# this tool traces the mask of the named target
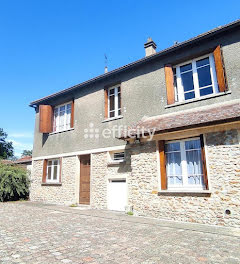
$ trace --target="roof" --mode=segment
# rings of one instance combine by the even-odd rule
[[[0,162],[3,164],[8,165],[12,165],[14,162],[11,160],[5,160],[1,159]]]
[[[128,128],[128,130],[124,132],[120,138],[125,139],[132,137],[140,137],[143,135],[149,135],[149,132],[154,132],[154,134],[158,134],[166,132],[175,131],[183,129],[188,129],[194,127],[202,127],[210,125],[228,122],[235,121],[240,121],[240,100],[235,100],[225,103],[220,103],[209,106],[200,107],[193,109],[186,110],[175,113],[168,114],[162,115],[146,118],[144,118],[134,125]]]
[[[212,37],[217,34],[219,34],[228,30],[233,29],[239,26],[240,26],[240,19],[226,25],[215,28],[205,33],[199,35],[188,40],[179,43],[168,48],[158,52],[155,54],[141,59],[111,71],[98,76],[86,81],[71,87],[50,95],[37,100],[31,102],[29,106],[35,106],[48,100],[71,92],[79,88],[95,82],[106,78],[113,75],[137,66],[141,64],[145,63],[162,56],[166,55],[179,49],[182,48],[186,47],[199,41],[207,38]]]
[[[19,159],[13,162],[19,164],[32,162],[32,157],[30,156],[26,156],[22,157]]]

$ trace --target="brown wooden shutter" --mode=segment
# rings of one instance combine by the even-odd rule
[[[47,159],[43,160],[43,166],[42,181],[44,183],[46,183],[47,167],[47,160],[45,160]]]
[[[40,105],[39,108],[39,132],[42,133],[50,133],[52,132],[53,122],[53,109],[51,105]]]
[[[208,179],[207,174],[206,159],[205,155],[204,140],[203,135],[200,135],[201,148],[201,152],[202,156],[201,154],[202,162],[203,174],[204,182],[206,189],[207,191],[209,187],[208,184]]]
[[[74,100],[72,100],[71,107],[71,120],[70,127],[73,128],[74,126]]]
[[[108,89],[106,89],[108,88],[104,89],[104,114],[106,120],[108,117]]]
[[[59,183],[61,183],[62,175],[62,156],[59,160],[59,166],[60,164],[59,173]]]
[[[218,45],[215,49],[213,53],[214,57],[215,65],[216,70],[217,78],[219,89],[220,92],[223,92],[227,90],[226,83],[226,81],[224,67],[223,59],[220,45]]]
[[[162,190],[166,190],[167,188],[167,181],[166,168],[165,153],[164,149],[165,145],[165,141],[164,140],[160,140],[162,141],[159,141],[159,148],[160,164],[161,181],[161,188]]]
[[[120,109],[120,116],[122,113],[122,99],[121,90],[121,86],[120,84],[119,89],[120,92],[118,96],[120,96],[120,105],[118,106]]]
[[[175,98],[174,85],[174,81],[173,70],[171,65],[165,65],[165,78],[166,82],[167,96],[167,104],[171,104],[175,103]]]

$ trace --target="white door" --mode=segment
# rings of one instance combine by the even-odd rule
[[[121,211],[125,211],[125,207],[127,204],[127,191],[126,180],[114,179],[110,180],[109,179],[108,188],[108,209],[111,210]]]

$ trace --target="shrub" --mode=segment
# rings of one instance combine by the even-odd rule
[[[30,182],[28,176],[27,170],[24,170],[26,169],[15,166],[2,164],[0,161],[0,201],[15,201],[20,199],[24,199],[28,198],[29,192],[29,186]]]

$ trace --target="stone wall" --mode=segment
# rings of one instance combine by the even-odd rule
[[[92,208],[102,209],[106,209],[107,207],[107,152],[104,152],[100,153],[92,154],[91,161],[91,178],[90,183],[91,181],[90,194],[90,203]]]
[[[128,161],[123,163],[117,164],[110,164],[108,158],[108,154],[107,152],[104,152],[100,153],[92,154],[91,180],[91,206],[92,208],[103,209],[107,209],[107,191],[108,183],[109,179],[113,179],[115,178],[122,179],[126,179],[128,182],[129,168],[130,170]]]
[[[148,216],[171,220],[212,224],[215,225],[240,226],[240,148],[238,130],[231,130],[231,131],[212,133],[206,134],[206,148],[208,168],[208,173],[211,191],[210,197],[202,197],[199,195],[192,195],[188,196],[184,195],[158,195],[156,191],[159,183],[159,176],[157,162],[156,143],[152,142],[141,145],[132,146],[130,153],[131,157],[131,173],[129,181],[129,204],[132,204],[136,215]],[[225,213],[226,209],[231,211],[230,216]]]
[[[48,185],[50,186],[42,186],[43,160],[33,161],[32,177],[31,181],[30,196],[30,201],[39,201],[48,203],[59,204],[64,204],[69,205],[77,202],[76,199],[76,178],[78,177],[76,167],[77,169],[77,162],[76,156],[71,157],[66,157],[62,158],[62,166],[61,181],[62,185],[60,186]]]

